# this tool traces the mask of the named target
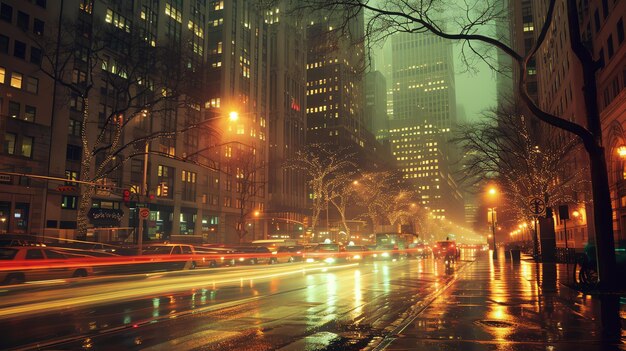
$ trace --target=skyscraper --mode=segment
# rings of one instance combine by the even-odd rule
[[[390,123],[390,139],[392,151],[405,178],[411,180],[420,194],[422,205],[429,208],[435,217],[443,219],[454,219],[460,223],[464,221],[462,197],[452,176],[453,172],[452,166],[458,158],[455,148],[447,143],[457,123],[453,60],[451,43],[447,40],[429,33],[403,33],[392,36],[393,84],[393,117]]]
[[[306,144],[306,52],[307,48],[305,24],[296,16],[289,15],[291,1],[282,1],[279,5],[266,13],[266,21],[269,26],[270,58],[271,62],[270,71],[269,136],[269,158],[268,201],[265,212],[260,214],[262,223],[267,223],[268,236],[290,236],[296,238],[303,230],[304,216],[307,210],[307,193],[305,176],[302,171],[285,168],[284,163]]]

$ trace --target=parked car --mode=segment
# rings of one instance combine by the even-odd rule
[[[84,264],[80,259],[87,257],[82,255],[64,253],[53,248],[26,246],[15,246],[11,247],[0,247],[0,261],[4,269],[0,270],[0,282],[3,284],[23,283],[29,281],[85,277],[93,274],[93,268]]]

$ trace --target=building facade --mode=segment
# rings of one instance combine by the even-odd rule
[[[26,1],[1,1],[0,72],[0,123],[2,172],[21,173],[25,176],[2,174],[0,186],[0,217],[6,218],[3,231],[75,238],[80,225],[77,214],[85,187],[79,180],[95,186],[89,206],[87,239],[112,240],[136,239],[138,206],[150,207],[150,215],[145,224],[144,239],[171,239],[234,242],[256,238],[262,234],[250,225],[250,212],[264,209],[267,200],[269,89],[269,30],[263,14],[254,4],[217,1],[156,1],[114,2],[95,0],[67,0],[60,3],[42,0]],[[67,69],[56,81],[68,83],[65,88],[46,77],[46,41],[73,48]],[[137,73],[156,60],[166,48],[178,60],[159,74]],[[230,111],[238,111],[238,121],[226,121]],[[122,99],[120,92],[128,92],[132,101]],[[97,44],[104,48],[98,56],[94,54]],[[128,62],[140,58],[134,70]],[[115,156],[106,150],[121,147]]]

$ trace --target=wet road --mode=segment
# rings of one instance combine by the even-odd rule
[[[143,349],[154,350],[275,350],[359,349],[374,341],[379,341],[411,313],[434,300],[453,279],[455,273],[445,272],[442,261],[414,260],[387,261],[331,266],[320,264],[291,264],[144,275],[115,278],[101,278],[55,285],[32,285],[0,291],[0,349],[25,349],[36,348],[62,350],[88,349],[99,350]],[[455,270],[459,273],[468,262],[459,262]]]

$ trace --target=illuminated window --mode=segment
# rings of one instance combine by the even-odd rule
[[[15,88],[20,89],[22,88],[22,84],[23,78],[22,74],[15,72],[13,72],[11,76],[11,81],[10,83],[11,87]]]
[[[5,81],[6,71],[4,67],[0,67],[0,84],[4,84]]]
[[[182,23],[182,15],[180,11],[174,7],[169,3],[166,3],[165,10],[165,14],[173,19],[179,23]]]

